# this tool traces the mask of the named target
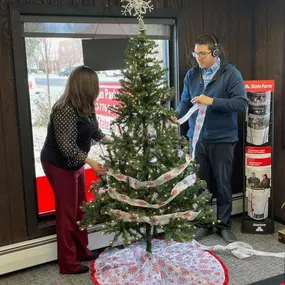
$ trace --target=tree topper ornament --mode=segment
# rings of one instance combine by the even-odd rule
[[[151,1],[139,0],[121,0],[122,4],[123,2],[127,2],[127,3],[122,5],[122,7],[124,10],[123,9],[122,14],[126,16],[127,14],[132,15],[138,19],[141,26],[141,28],[145,29],[145,27],[142,19],[144,14],[146,14],[148,10],[151,11],[153,10],[153,6],[151,3]]]

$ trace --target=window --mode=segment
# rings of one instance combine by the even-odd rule
[[[94,50],[86,48],[86,41],[95,40],[95,43],[101,40],[125,38],[135,36],[138,31],[138,25],[133,23],[133,19],[130,23],[119,23],[113,19],[108,19],[108,23],[87,23],[71,22],[66,23],[60,22],[33,22],[31,17],[29,17],[30,21],[24,23],[24,34],[26,57],[26,61],[29,95],[30,114],[32,129],[34,164],[36,180],[36,189],[37,209],[40,220],[41,219],[55,214],[55,208],[53,192],[43,172],[40,161],[40,152],[44,142],[51,108],[55,102],[61,95],[64,90],[68,76],[75,67],[83,64],[87,65],[88,57],[96,56],[91,54]],[[95,108],[97,117],[100,127],[107,135],[110,134],[110,124],[115,115],[108,111],[108,106],[115,104],[114,95],[120,87],[119,81],[122,77],[121,68],[106,63],[108,60],[108,55],[103,52],[100,52],[100,58],[106,59],[106,62],[102,61],[96,70],[99,76],[100,84],[100,92],[99,97],[95,103]],[[151,24],[147,24],[147,34],[154,39],[158,46],[159,55],[164,68],[169,68],[169,48],[170,28],[169,24],[154,23],[153,19]],[[90,188],[92,181],[97,179],[92,169],[86,167],[86,185],[87,199],[92,199],[92,193],[87,191]],[[107,152],[98,144],[93,146],[90,153],[90,157],[100,160],[100,156]]]

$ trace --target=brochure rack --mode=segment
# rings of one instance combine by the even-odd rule
[[[274,160],[274,80],[255,80],[253,81],[245,81],[245,85],[248,97],[248,101],[249,105],[246,117],[246,125],[244,147],[245,151],[244,164],[244,171],[245,177],[243,191],[243,214],[241,232],[251,234],[270,234],[274,233],[273,211],[273,207],[272,203],[273,199],[274,191],[272,183],[274,174],[273,168]]]

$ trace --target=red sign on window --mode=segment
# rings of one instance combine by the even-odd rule
[[[95,109],[96,115],[99,125],[100,128],[104,133],[109,134],[111,133],[111,122],[118,116],[111,111],[110,112],[109,107],[115,106],[119,104],[119,101],[115,100],[115,95],[121,87],[120,83],[102,83],[101,85],[100,83],[100,88],[99,95],[95,103]],[[113,125],[112,127],[114,132],[117,132]]]

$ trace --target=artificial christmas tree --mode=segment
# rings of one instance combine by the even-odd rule
[[[169,102],[173,97],[173,90],[169,88],[166,79],[167,71],[162,69],[155,48],[155,43],[146,37],[142,15],[152,8],[150,1],[138,0],[128,0],[124,7],[126,13],[134,9],[134,15],[138,17],[140,29],[138,37],[131,39],[126,54],[126,68],[123,72],[124,77],[121,81],[121,88],[116,97],[118,104],[112,110],[117,116],[113,124],[118,133],[113,132],[111,140],[106,142],[108,156],[104,158],[108,173],[100,181],[93,184],[92,191],[97,199],[83,204],[82,209],[86,214],[84,219],[78,223],[82,230],[104,221],[104,233],[114,233],[114,239],[109,243],[114,244],[122,235],[126,248],[108,247],[91,265],[91,277],[96,285],[129,285],[196,284],[209,284],[224,285],[228,284],[228,275],[226,267],[214,254],[202,249],[193,240],[191,244],[183,241],[192,240],[196,222],[213,223],[214,219],[209,204],[210,195],[206,189],[206,183],[195,176],[199,167],[194,162],[195,145],[198,140],[206,113],[206,107],[194,105],[185,116],[175,123],[171,119],[176,113],[169,108]],[[194,135],[192,158],[188,153],[188,142],[178,134],[178,126],[198,110]],[[161,229],[167,242],[154,238]]]
[[[170,120],[176,113],[167,106],[169,102],[173,97],[173,90],[169,88],[166,79],[166,70],[162,69],[161,64],[157,59],[156,43],[146,37],[144,24],[140,18],[140,27],[139,36],[131,39],[126,53],[126,68],[123,72],[124,77],[121,81],[121,88],[116,97],[119,103],[112,111],[118,115],[113,124],[120,130],[120,134],[112,133],[112,139],[106,143],[108,156],[104,158],[106,166],[109,170],[107,176],[93,184],[92,191],[96,199],[83,205],[83,210],[86,214],[85,219],[79,223],[81,228],[86,228],[105,220],[104,233],[115,233],[115,237],[111,244],[121,236],[126,244],[130,243],[132,239],[145,240],[147,245],[147,251],[151,253],[151,241],[160,229],[165,233],[166,240],[186,241],[193,239],[194,221],[213,222],[212,210],[208,202],[210,198],[206,188],[206,183],[200,180],[196,175],[198,167],[188,154],[188,142],[178,134],[177,124]]]

